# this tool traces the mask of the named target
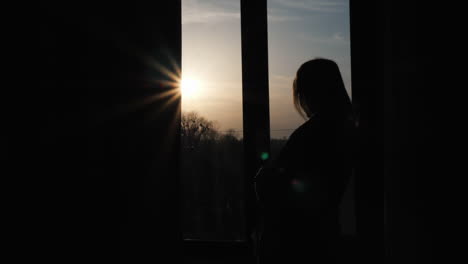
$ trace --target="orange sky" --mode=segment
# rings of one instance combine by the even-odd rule
[[[340,67],[348,92],[351,92],[349,29],[349,0],[268,0],[270,106],[271,134],[272,138],[287,136],[304,121],[295,111],[292,102],[291,86],[295,71],[304,62],[315,57],[323,57],[335,60]],[[230,0],[182,0],[182,65],[183,77],[196,80],[198,88],[189,95],[183,96],[182,103],[182,111],[196,111],[208,119],[215,121],[222,132],[230,128],[242,131],[242,88],[240,22],[240,1]]]

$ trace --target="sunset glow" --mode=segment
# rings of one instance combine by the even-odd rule
[[[189,99],[195,97],[199,90],[200,85],[199,80],[189,77],[184,77],[180,82],[180,87],[183,99],[184,98]]]
[[[181,110],[185,112],[195,111],[206,119],[218,122],[220,130],[225,131],[232,129],[239,131],[243,130],[242,70],[240,1],[230,0],[182,0],[182,70],[183,80],[181,84],[182,102]],[[318,57],[334,60],[340,68],[347,91],[351,95],[350,27],[349,22],[349,0],[267,0],[268,22],[268,66],[271,138],[286,138],[305,121],[296,111],[292,102],[292,85],[297,70],[301,64],[308,60]]]

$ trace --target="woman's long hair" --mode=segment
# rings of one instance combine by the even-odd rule
[[[301,116],[309,118],[316,115],[333,119],[346,119],[352,116],[352,107],[350,99],[346,91],[342,77],[337,64],[331,60],[321,58],[317,58],[306,62],[299,67],[293,85],[293,97],[295,107]]]

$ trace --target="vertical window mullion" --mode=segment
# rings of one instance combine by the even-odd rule
[[[246,200],[246,226],[247,238],[250,233],[254,224],[254,192],[252,187],[253,178],[257,170],[261,165],[266,152],[269,156],[270,150],[270,132],[269,109],[268,54],[267,8],[267,0],[241,0],[241,28],[242,50],[242,82],[243,106],[244,148],[244,181]]]

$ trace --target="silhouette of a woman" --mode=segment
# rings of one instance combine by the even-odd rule
[[[303,263],[310,260],[319,263],[338,263],[336,257],[339,253],[340,230],[338,212],[342,197],[352,170],[351,163],[352,137],[354,125],[351,102],[348,96],[337,63],[327,59],[313,59],[300,66],[293,84],[294,104],[299,113],[308,119],[305,123],[293,132],[276,160],[266,166],[257,174],[255,186],[261,214],[257,252],[261,263]]]

